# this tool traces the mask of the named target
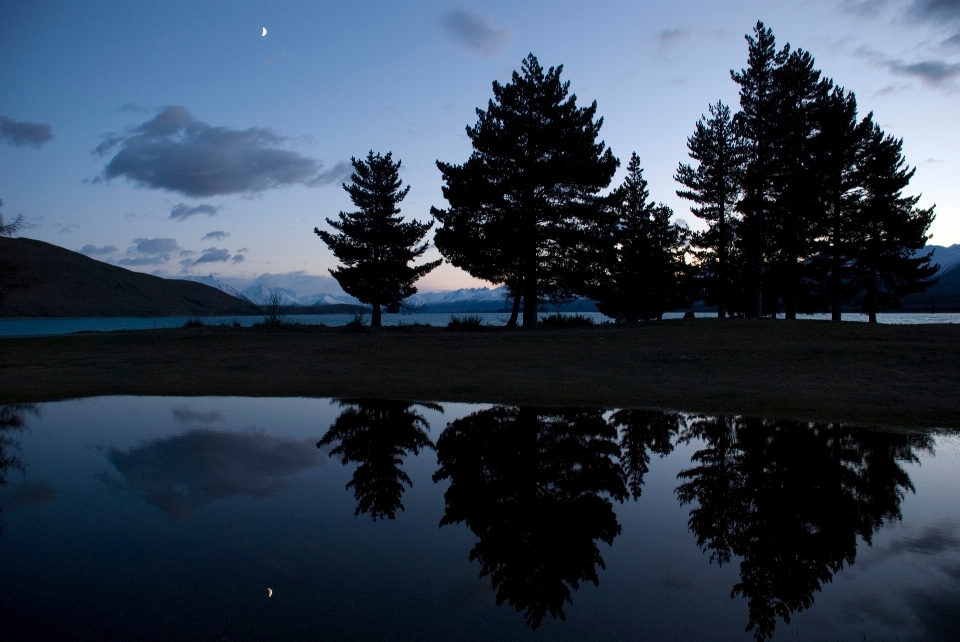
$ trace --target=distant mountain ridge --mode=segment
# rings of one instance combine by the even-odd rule
[[[12,267],[6,270],[0,288],[6,299],[0,306],[0,317],[129,317],[258,315],[263,313],[257,306],[201,282],[166,279],[125,269],[46,242],[24,238],[0,238],[0,260]]]

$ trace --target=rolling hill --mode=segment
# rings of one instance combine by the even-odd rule
[[[79,317],[250,315],[263,314],[259,307],[201,283],[181,280],[170,280],[129,270],[92,259],[84,255],[41,241],[23,238],[0,238],[0,260],[4,268],[0,274],[0,292],[4,297],[0,310],[0,317]]]

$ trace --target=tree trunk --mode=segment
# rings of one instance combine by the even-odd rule
[[[838,322],[842,320],[842,294],[841,290],[842,286],[841,270],[842,268],[841,231],[840,196],[835,195],[833,218],[831,270],[829,282],[831,301],[831,320]]]
[[[537,295],[538,291],[537,272],[537,251],[538,247],[537,238],[537,219],[532,213],[528,213],[526,248],[526,252],[522,286],[523,296],[523,328],[528,329],[536,329],[538,320],[537,309]]]
[[[381,327],[381,307],[379,302],[372,302],[372,308],[371,327]]]
[[[511,315],[507,323],[506,327],[511,328],[517,327],[517,322],[520,308],[521,296],[519,292],[514,293]]]
[[[752,264],[751,285],[753,302],[752,311],[748,306],[748,317],[760,319],[763,315],[763,296],[762,287],[763,265],[763,247],[762,212],[756,212],[751,225],[751,254]]]
[[[727,252],[725,206],[726,197],[725,193],[721,190],[719,225],[719,276],[720,280],[718,298],[718,318],[722,319],[726,318],[726,287],[727,277],[726,273],[727,269]]]
[[[788,259],[787,280],[785,296],[785,319],[796,320],[797,307],[796,303],[798,275],[798,265],[796,256],[790,256]]]
[[[876,259],[872,263],[870,270],[870,278],[868,286],[868,319],[869,323],[877,323],[877,278]]]

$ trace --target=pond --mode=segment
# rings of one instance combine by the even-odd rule
[[[88,317],[84,318],[0,318],[0,336],[32,336],[64,334],[78,332],[158,329],[183,327],[192,317]],[[477,316],[481,318],[483,325],[504,326],[509,318],[509,313],[413,313],[409,314],[383,314],[382,324],[388,326],[422,324],[436,326],[446,326],[452,317]],[[960,323],[960,313],[884,313],[878,315],[878,322],[886,324],[915,324]],[[313,314],[309,315],[287,315],[286,320],[291,323],[315,325],[342,326],[355,320],[355,315],[341,314]],[[217,316],[213,317],[199,317],[205,325],[239,325],[248,327],[263,322],[263,316]],[[597,312],[561,313],[566,316],[577,315],[589,318],[595,323],[612,322],[609,318]],[[867,315],[850,313],[843,316],[845,321],[867,322]],[[799,319],[816,320],[830,320],[830,314],[797,315]],[[664,314],[664,319],[678,319],[684,317],[682,312],[669,312]],[[697,318],[711,318],[716,315],[698,311]],[[539,314],[540,318],[556,313],[546,312]],[[370,320],[368,315],[362,318],[368,325]]]
[[[926,640],[957,639],[960,615],[960,435],[947,433],[875,431],[844,426],[645,410],[573,409],[329,399],[107,397],[0,407],[0,506],[0,603],[6,639],[137,640],[674,640]]]

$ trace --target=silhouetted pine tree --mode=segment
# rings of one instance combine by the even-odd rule
[[[733,290],[729,261],[731,247],[736,237],[738,219],[734,218],[735,207],[739,198],[745,160],[743,142],[732,119],[729,107],[718,101],[716,105],[709,105],[710,118],[703,118],[697,122],[695,132],[687,140],[689,156],[699,163],[695,170],[691,165],[681,163],[674,178],[687,189],[677,191],[677,196],[694,202],[691,212],[708,223],[709,230],[693,235],[693,245],[703,250],[698,255],[700,266],[700,277],[705,284],[707,303],[717,305],[719,318],[725,318],[728,310],[728,292]]]
[[[647,182],[643,177],[639,157],[633,152],[624,182],[611,196],[609,203],[610,231],[604,235],[608,248],[604,255],[603,270],[595,287],[587,291],[595,301],[599,311],[608,316],[633,322],[642,319],[659,319],[665,311],[690,305],[690,269],[685,260],[689,231],[686,227],[671,222],[672,210],[665,205],[648,202]]]
[[[478,537],[469,558],[479,562],[481,576],[490,576],[498,605],[506,602],[523,614],[529,627],[538,628],[546,614],[565,620],[564,608],[581,582],[599,583],[597,568],[606,568],[597,541],[611,545],[621,530],[611,500],[624,501],[628,496],[622,467],[615,461],[620,453],[616,431],[604,418],[602,410],[554,410],[495,406],[451,422],[437,440],[438,469],[433,481],[449,480],[441,526],[462,522]]]
[[[409,192],[410,187],[402,188],[398,173],[402,162],[392,163],[392,153],[382,156],[369,151],[366,161],[351,158],[354,169],[350,185],[342,185],[359,211],[348,213],[340,212],[338,221],[325,219],[339,234],[314,229],[344,266],[329,271],[345,291],[373,308],[371,326],[381,326],[381,305],[388,312],[397,312],[403,300],[417,292],[414,282],[441,264],[440,260],[413,267],[410,263],[425,252],[429,243],[419,244],[434,223],[402,222],[398,205]]]
[[[577,271],[570,263],[575,254],[567,245],[594,210],[589,204],[596,193],[608,185],[619,163],[607,147],[597,139],[603,118],[594,121],[596,102],[585,108],[576,107],[576,95],[569,95],[569,82],[561,82],[562,65],[545,71],[531,53],[506,86],[494,81],[493,96],[486,111],[477,108],[478,122],[466,130],[475,150],[464,166],[437,162],[445,180],[444,195],[450,204],[450,210],[431,209],[440,224],[437,244],[442,253],[460,261],[467,270],[483,279],[492,274],[512,288],[518,285],[523,297],[523,327],[536,327],[538,299],[546,295],[561,295],[575,287],[565,280]],[[469,239],[452,237],[476,235],[486,247],[482,251]],[[483,252],[494,248],[489,265],[483,261]]]
[[[403,457],[410,453],[417,455],[421,450],[435,448],[428,435],[429,425],[424,417],[414,411],[414,406],[419,405],[442,412],[442,407],[434,404],[415,404],[385,400],[346,400],[338,403],[345,408],[316,446],[335,445],[329,456],[339,456],[343,464],[360,463],[346,487],[353,488],[357,502],[356,515],[367,513],[374,519],[394,519],[397,510],[403,510],[402,497],[405,485],[412,486],[411,478],[401,469]]]
[[[747,263],[746,276],[748,293],[746,312],[748,317],[760,317],[763,313],[763,280],[765,269],[765,252],[767,229],[767,220],[776,201],[775,182],[779,152],[775,126],[777,114],[776,70],[785,63],[789,56],[789,46],[778,52],[772,31],[758,21],[754,29],[754,37],[745,36],[749,46],[748,67],[739,73],[731,71],[731,77],[740,87],[741,112],[734,116],[746,142],[749,158],[744,171],[742,187],[743,195],[738,207],[743,216],[742,251]]]
[[[820,79],[820,72],[814,68],[814,58],[807,52],[799,49],[789,54],[785,61],[773,70],[775,108],[771,128],[775,153],[772,165],[766,165],[772,180],[774,203],[767,213],[765,224],[765,249],[769,265],[767,289],[770,299],[764,307],[775,315],[782,298],[787,319],[795,319],[803,272],[815,250],[814,239],[818,236],[822,215],[816,196],[821,189],[814,163],[814,142],[818,126],[816,106],[828,95],[831,83]]]
[[[813,266],[825,300],[834,321],[841,321],[842,307],[855,293],[851,287],[852,275],[849,266],[853,230],[852,223],[860,204],[861,193],[857,165],[868,128],[869,117],[858,123],[856,98],[853,93],[836,87],[816,104],[817,133],[813,142],[815,171],[817,176],[819,204],[822,214],[819,250],[813,261]]]
[[[864,193],[855,224],[856,245],[852,259],[860,292],[858,296],[860,307],[869,317],[870,323],[876,323],[878,310],[898,307],[904,295],[922,291],[938,281],[933,276],[940,267],[929,263],[932,253],[916,256],[929,239],[928,230],[934,218],[934,208],[922,209],[916,207],[919,197],[902,196],[902,192],[915,173],[915,168],[907,167],[902,154],[902,141],[886,134],[873,123],[866,138],[860,163],[860,184]]]

